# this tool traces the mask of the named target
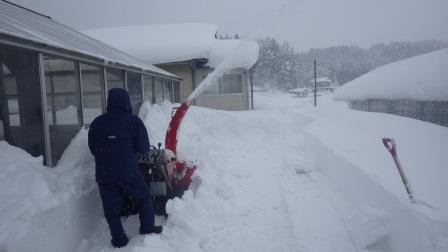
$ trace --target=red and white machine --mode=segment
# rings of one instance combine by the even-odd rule
[[[180,197],[188,188],[192,180],[192,176],[197,167],[193,163],[177,159],[177,134],[182,121],[192,102],[191,100],[185,100],[179,107],[174,108],[169,126],[166,133],[165,144],[165,149],[161,149],[161,143],[158,144],[158,147],[152,145],[149,152],[139,157],[139,166],[147,184],[150,186],[152,194],[154,198],[155,208],[156,213],[161,214],[166,214],[165,207],[167,200],[176,197]],[[126,216],[137,213],[135,203],[128,195],[125,194],[122,209],[122,215]]]

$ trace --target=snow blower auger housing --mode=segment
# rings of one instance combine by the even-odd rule
[[[191,182],[191,178],[197,166],[190,162],[177,160],[176,154],[177,148],[177,132],[182,120],[192,102],[187,99],[180,107],[174,108],[170,123],[166,134],[165,145],[166,149],[161,149],[161,143],[158,143],[158,148],[152,145],[149,152],[140,156],[138,161],[140,170],[146,182],[151,189],[151,193],[154,199],[154,203],[155,213],[159,215],[166,215],[165,206],[167,201],[175,197],[181,197],[188,188]],[[122,207],[122,216],[128,216],[137,213],[135,202],[129,195],[125,195]]]

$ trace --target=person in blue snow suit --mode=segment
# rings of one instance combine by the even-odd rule
[[[158,226],[154,226],[154,212],[152,199],[150,194],[150,190],[138,168],[137,157],[137,153],[147,153],[150,147],[147,132],[143,123],[137,116],[133,115],[129,96],[126,90],[118,88],[112,88],[108,93],[107,108],[107,112],[97,117],[90,125],[88,136],[88,145],[91,152],[95,158],[96,168],[96,179],[99,189],[105,215],[110,231],[112,237],[111,242],[114,247],[122,247],[126,246],[129,240],[123,228],[120,217],[123,194],[126,192],[135,200],[138,209],[140,222],[140,234],[161,233],[162,227]]]

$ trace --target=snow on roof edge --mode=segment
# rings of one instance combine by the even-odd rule
[[[1,8],[0,9],[0,34],[47,46],[56,49],[60,49],[102,60],[107,65],[111,65],[115,64],[150,72],[180,79],[179,77],[155,66],[147,64],[136,58],[128,54],[78,31],[47,16],[8,2],[0,1]],[[97,51],[103,51],[103,53]]]
[[[253,48],[251,49],[252,55],[246,53],[237,57],[248,57],[253,60],[248,68],[247,62],[241,67],[247,69],[254,65],[258,57],[258,44],[249,40],[241,39],[219,40],[215,38],[217,26],[212,24],[190,23],[184,23],[180,24],[167,24],[128,26],[109,27],[85,30],[83,32],[93,37],[120,49],[150,64],[164,64],[172,62],[180,62],[203,58],[208,59],[207,66],[215,68],[229,55],[239,48],[244,43],[247,48],[250,44]],[[121,33],[121,36],[116,35]]]
[[[403,99],[423,101],[448,101],[448,61],[448,48],[445,48],[385,65],[365,74],[342,86],[337,90],[333,97],[334,100],[343,101],[360,101],[372,99],[397,100]]]

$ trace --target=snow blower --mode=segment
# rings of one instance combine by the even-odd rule
[[[151,189],[151,193],[154,199],[154,203],[155,213],[159,215],[166,215],[165,206],[167,201],[175,197],[181,197],[188,188],[191,182],[191,178],[197,166],[187,161],[181,161],[177,159],[177,133],[183,119],[192,102],[191,100],[185,100],[179,107],[173,108],[171,119],[166,133],[165,142],[165,149],[161,149],[161,143],[156,147],[152,145],[149,152],[140,156],[138,161],[140,170],[142,173],[146,182]],[[121,216],[127,216],[138,213],[135,202],[129,195],[125,195],[123,201]]]

